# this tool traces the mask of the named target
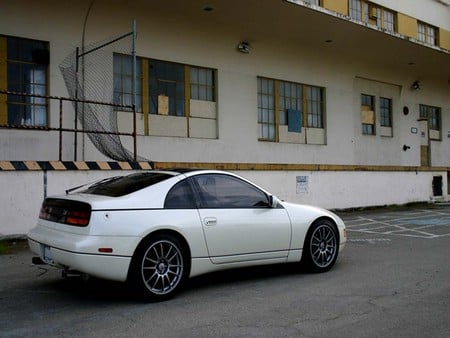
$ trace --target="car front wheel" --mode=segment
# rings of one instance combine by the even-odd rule
[[[304,245],[303,252],[302,261],[306,266],[310,270],[314,272],[325,272],[331,269],[331,268],[335,263],[338,255],[339,245],[339,241],[337,229],[334,223],[327,219],[322,219],[314,222],[311,226],[307,234]]]
[[[182,286],[187,274],[186,257],[183,248],[178,239],[170,235],[158,235],[149,238],[140,245],[135,254],[132,261],[130,280],[135,291],[146,299],[154,301],[161,301],[172,297]]]

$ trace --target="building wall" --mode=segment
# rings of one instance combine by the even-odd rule
[[[132,19],[137,21],[137,54],[142,57],[216,69],[217,83],[216,139],[211,127],[199,127],[196,131],[200,137],[184,137],[183,131],[175,137],[145,135],[155,127],[157,116],[138,115],[138,154],[148,160],[175,164],[184,162],[194,167],[197,162],[217,168],[231,164],[262,165],[258,170],[243,169],[238,172],[285,199],[295,202],[319,205],[328,208],[346,208],[433,200],[431,180],[436,174],[444,177],[444,192],[448,191],[447,175],[450,165],[450,100],[448,94],[448,73],[443,62],[441,71],[421,72],[421,65],[407,65],[408,59],[399,67],[391,46],[397,47],[393,39],[400,39],[378,31],[366,35],[367,28],[339,19],[340,27],[348,38],[330,42],[306,40],[307,27],[296,35],[282,36],[276,27],[283,25],[294,30],[296,17],[288,17],[295,23],[283,22],[287,11],[269,11],[277,6],[266,0],[240,14],[239,7],[227,17],[237,16],[244,19],[233,24],[200,10],[196,14],[169,12],[147,5],[144,1],[96,0],[87,17],[90,0],[70,1],[0,1],[0,35],[42,40],[50,42],[49,92],[52,96],[68,96],[58,65],[76,47],[110,39],[131,31]],[[257,77],[263,77],[321,87],[326,91],[325,144],[317,145],[258,141]],[[63,192],[67,188],[91,181],[112,173],[91,171],[69,172],[48,172],[44,189],[44,171],[0,171],[0,185],[8,188],[8,193],[1,195],[0,235],[26,233],[34,223],[43,195]],[[48,161],[58,159],[59,135],[57,131],[0,129],[0,161]],[[417,32],[417,18],[440,28],[440,46],[448,49],[449,35],[448,7],[441,1],[372,1],[399,12],[398,24],[400,33],[415,39]],[[375,136],[361,134],[361,93],[393,98],[393,121],[392,136],[384,136],[377,117]],[[423,125],[418,119],[420,104],[441,107],[441,139],[430,141],[431,168],[421,168],[421,146],[427,144],[421,132]],[[87,137],[78,134],[77,158],[87,161],[110,160],[97,150]],[[74,139],[71,133],[63,133],[61,160],[72,161],[74,154]],[[74,128],[74,111],[71,103],[64,102],[62,127]],[[348,1],[323,1],[325,7],[347,16]],[[58,99],[50,103],[50,125],[58,128],[60,121]],[[423,55],[432,48],[435,53],[430,56],[442,61],[443,50],[417,45],[412,54]],[[236,43],[253,36],[250,54],[237,53]],[[121,131],[131,131],[131,114],[119,117]],[[377,54],[368,55],[367,48],[376,41],[385,41]],[[338,165],[323,171],[305,169],[308,165]],[[304,12],[301,18],[315,25],[314,12]],[[121,140],[129,151],[133,148],[132,137],[124,136]],[[411,84],[418,80],[422,85],[420,90],[412,90]],[[260,22],[245,13],[257,10]],[[297,180],[307,178],[308,186],[299,187]],[[110,101],[107,91],[99,94],[101,100]],[[304,164],[305,168],[285,169],[295,164]],[[5,74],[0,72],[0,88],[5,82]],[[326,23],[335,17],[319,17]],[[220,10],[225,2],[214,2]],[[0,62],[5,49],[0,46]],[[100,82],[98,88],[111,86]],[[408,49],[414,42],[406,41]],[[272,164],[280,165],[275,169],[270,169]],[[263,24],[272,28],[262,30]],[[328,30],[321,39],[328,38]],[[410,114],[403,114],[406,106]],[[445,193],[441,200],[449,200]],[[384,56],[385,63],[378,62]]]
[[[132,3],[128,12],[122,12],[124,2],[95,2],[85,28],[85,44],[107,39],[130,31],[132,19],[136,15],[138,30],[137,52],[140,56],[217,69],[218,88],[217,111],[218,138],[213,140],[179,137],[141,136],[138,142],[138,153],[147,159],[161,161],[198,161],[225,162],[310,163],[402,165],[411,166],[420,165],[420,134],[411,134],[411,128],[418,128],[418,104],[428,104],[442,108],[442,141],[433,142],[431,152],[440,156],[432,156],[432,165],[447,166],[450,153],[446,132],[449,128],[447,120],[449,112],[448,85],[444,74],[439,77],[430,75],[420,92],[411,90],[411,83],[416,79],[407,72],[382,66],[374,67],[360,63],[356,53],[353,60],[339,59],[332,53],[318,55],[301,45],[286,44],[275,37],[269,37],[254,44],[251,54],[245,55],[236,52],[234,47],[238,39],[234,35],[221,27],[211,27],[206,33],[201,25],[192,25],[189,21],[177,20],[170,21],[164,16],[153,16]],[[258,141],[256,104],[257,100],[256,80],[258,76],[324,87],[326,91],[326,145],[309,145],[285,144]],[[68,96],[57,65],[79,44],[88,1],[76,4],[48,3],[51,12],[44,6],[45,2],[31,2],[31,11],[21,11],[21,7],[8,2],[4,12],[11,14],[1,20],[0,32],[6,35],[21,36],[50,41],[50,94],[58,96]],[[58,133],[43,131],[4,131],[0,132],[0,158],[11,160],[55,160],[58,146]],[[361,79],[365,79],[365,87],[371,89],[373,93],[387,93],[394,99],[393,126],[393,137],[371,136],[361,135],[359,96],[364,87],[360,87]],[[73,159],[73,136],[64,133],[62,159]],[[105,159],[86,138],[83,160]],[[69,105],[65,109],[63,126],[73,127],[73,110]],[[50,120],[55,127],[59,122],[57,102],[53,102]],[[138,118],[138,131],[145,131],[144,118]],[[124,136],[123,142],[132,150],[132,139]],[[406,104],[412,112],[407,116],[402,115],[402,109]],[[422,5],[409,10],[415,15],[423,9]],[[402,152],[404,143],[411,147],[410,151]],[[64,15],[69,9],[73,14],[66,20]],[[129,118],[122,130],[129,130],[130,122]],[[115,17],[114,26],[110,24],[110,17]],[[441,22],[437,13],[432,19]],[[19,17],[24,24],[16,25]],[[42,18],[50,18],[43,25]],[[405,4],[401,9],[410,8]]]
[[[407,173],[397,172],[360,172],[354,171],[344,172],[297,170],[287,171],[239,170],[234,172],[252,181],[271,192],[281,199],[291,202],[318,206],[331,209],[343,209],[351,207],[379,206],[420,202],[431,202],[436,200],[432,190],[432,181],[434,176],[443,176],[443,192],[448,190],[445,171],[416,172],[412,171]],[[84,184],[112,176],[130,174],[130,170],[59,170],[13,170],[0,172],[0,186],[14,186],[14,194],[0,194],[0,239],[9,236],[26,235],[31,228],[35,226],[41,205],[45,196],[64,195],[66,190]],[[53,163],[55,167],[64,168],[64,164],[58,163]]]

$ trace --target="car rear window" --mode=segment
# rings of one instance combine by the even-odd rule
[[[145,188],[173,177],[173,175],[162,173],[139,173],[126,176],[119,176],[104,180],[96,183],[81,192],[83,193],[116,197],[123,196]]]

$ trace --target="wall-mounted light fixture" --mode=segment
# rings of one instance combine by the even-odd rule
[[[237,48],[241,53],[248,54],[250,51],[251,47],[249,43],[244,41],[240,41],[237,47]]]
[[[417,81],[414,81],[411,87],[413,88],[411,89],[418,90],[419,90],[421,86],[420,82],[416,80]]]
[[[403,151],[405,151],[405,153],[408,149],[412,148],[411,147],[405,144],[404,146],[403,144]]]

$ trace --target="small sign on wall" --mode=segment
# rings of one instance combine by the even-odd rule
[[[296,193],[299,194],[303,194],[308,193],[308,176],[296,176]]]

